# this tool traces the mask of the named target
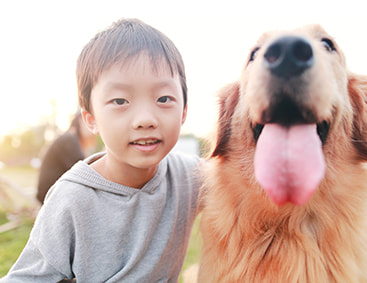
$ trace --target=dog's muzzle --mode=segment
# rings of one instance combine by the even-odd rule
[[[275,85],[270,87],[269,105],[261,114],[261,124],[256,124],[253,129],[255,141],[257,141],[265,123],[274,123],[289,127],[289,126],[299,124],[316,124],[318,134],[322,143],[325,144],[329,130],[329,123],[325,121],[319,120],[317,113],[304,102],[306,98],[305,87],[305,82],[302,75],[314,66],[315,60],[312,46],[305,38],[297,36],[284,36],[276,39],[268,46],[263,56],[263,64],[273,77],[273,84]]]

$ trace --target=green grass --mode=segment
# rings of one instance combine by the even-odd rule
[[[30,231],[33,225],[33,220],[25,216],[21,216],[21,225],[16,228],[0,234],[0,278],[3,277],[14,263],[23,249],[29,237]],[[22,166],[20,167],[5,167],[0,170],[0,175],[18,187],[23,189],[27,194],[29,190],[34,190],[37,182],[37,170],[34,169],[28,166]],[[4,207],[18,208],[27,203],[18,196],[20,195],[9,194],[13,196],[11,200],[18,200],[20,204],[14,205],[10,205],[4,206],[0,213],[0,225],[4,224],[8,222],[6,210],[4,212]],[[7,189],[9,193],[9,188],[1,188],[3,189]]]
[[[195,222],[193,228],[186,257],[183,268],[183,271],[191,265],[198,262],[200,257],[200,253],[202,244],[202,240],[199,231],[200,218],[197,218]]]
[[[198,217],[195,222],[192,230],[190,239],[188,249],[185,260],[182,270],[182,272],[184,271],[192,265],[199,262],[201,252],[202,242],[201,236],[199,232],[200,218],[201,217]],[[181,277],[179,283],[183,283],[183,281]]]
[[[8,223],[8,220],[6,216],[6,213],[5,212],[1,212],[0,210],[0,225],[5,224],[7,221]]]
[[[28,239],[30,231],[33,225],[33,221],[28,219],[23,219],[23,223],[19,227],[3,233],[0,233],[0,278],[5,275],[16,260],[24,247]],[[4,212],[0,212],[0,218],[1,224],[5,223],[6,217]]]

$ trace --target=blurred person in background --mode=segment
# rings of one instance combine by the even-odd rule
[[[48,147],[42,159],[42,163],[40,169],[38,179],[37,195],[36,196],[39,202],[43,204],[45,196],[52,185],[68,170],[78,161],[83,159],[89,155],[96,152],[98,147],[98,142],[96,136],[91,133],[86,127],[82,120],[80,112],[77,112],[74,116],[69,128],[67,131],[55,139],[52,144]]]

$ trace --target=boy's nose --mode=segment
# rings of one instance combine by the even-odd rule
[[[141,108],[143,109],[138,110],[137,114],[135,115],[134,126],[135,129],[139,129],[156,128],[158,124],[158,122],[152,110],[149,110],[145,108]]]

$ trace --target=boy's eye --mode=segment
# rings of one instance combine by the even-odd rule
[[[122,98],[117,98],[119,99],[113,99],[112,102],[113,104],[118,105],[123,105],[129,102],[127,100]]]
[[[159,98],[158,97],[158,102],[161,103],[167,103],[174,100],[172,97],[168,96],[163,96]]]

